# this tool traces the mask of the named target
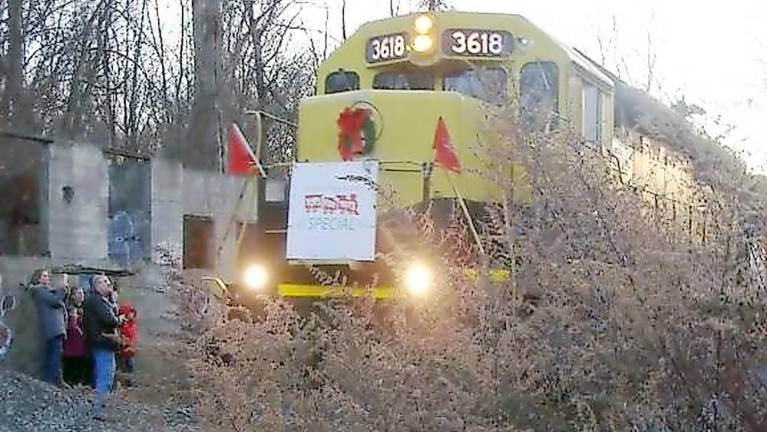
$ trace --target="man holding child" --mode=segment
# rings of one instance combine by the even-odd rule
[[[91,350],[94,372],[95,395],[93,400],[94,412],[94,419],[105,421],[104,413],[106,397],[110,390],[114,380],[115,372],[115,353],[120,347],[118,332],[118,328],[126,318],[117,315],[112,301],[113,288],[112,284],[106,276],[98,275],[94,279],[94,289],[84,303],[83,322],[85,329],[86,339]]]

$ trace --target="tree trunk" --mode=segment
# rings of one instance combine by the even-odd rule
[[[219,115],[218,111],[219,79],[221,67],[221,12],[222,0],[193,0],[192,4],[193,12],[193,28],[195,59],[195,91],[191,118],[190,135],[186,145],[192,148],[181,149],[185,161],[192,166],[200,168],[223,170],[223,150],[219,133]]]
[[[23,106],[23,87],[24,83],[23,76],[23,37],[21,24],[22,18],[22,0],[9,0],[8,7],[9,44],[7,62],[8,75],[7,80],[8,89],[4,108],[12,127],[20,132],[25,132],[24,129],[27,123]]]

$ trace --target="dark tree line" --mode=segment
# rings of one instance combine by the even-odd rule
[[[246,122],[244,110],[263,110],[280,117],[294,120],[298,99],[313,91],[313,71],[328,49],[316,47],[317,34],[306,27],[300,19],[305,3],[291,0],[0,0],[0,128],[18,133],[81,140],[146,154],[162,151],[195,167],[219,169],[221,165],[222,132],[229,121]],[[280,129],[277,139],[285,145],[271,147],[285,154],[293,139],[292,130]]]

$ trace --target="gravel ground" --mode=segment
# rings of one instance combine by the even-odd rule
[[[92,393],[90,389],[82,388],[67,390],[61,390],[29,377],[0,367],[0,431],[199,431],[204,430],[196,421],[189,407],[169,406],[158,406],[126,400],[118,394],[114,394],[108,399],[107,422],[92,421],[90,403]]]

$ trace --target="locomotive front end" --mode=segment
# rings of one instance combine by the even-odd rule
[[[482,148],[503,145],[492,133],[500,111],[527,104],[556,113],[566,103],[560,71],[560,57],[546,53],[556,45],[521,16],[442,12],[407,15],[365,24],[322,63],[318,71],[317,94],[302,101],[299,110],[297,164],[376,163],[375,234],[363,240],[375,242],[375,252],[364,260],[348,259],[333,260],[291,259],[289,248],[289,200],[260,203],[258,227],[246,242],[254,247],[242,253],[243,280],[251,293],[313,298],[346,294],[371,295],[381,300],[404,295],[413,299],[428,298],[447,272],[440,263],[441,251],[423,241],[414,225],[401,217],[404,212],[427,213],[436,230],[449,230],[457,219],[481,218],[487,205],[497,202],[501,193],[488,174],[488,164]],[[519,167],[509,173],[515,181],[513,200],[519,204],[530,200],[530,188],[523,168]],[[336,230],[338,241],[348,242],[353,232],[318,217],[317,230]],[[333,193],[333,211],[347,211],[351,197],[359,198],[359,194]],[[310,193],[301,204],[311,211],[321,209],[310,202],[319,193]],[[401,258],[393,263],[381,258],[394,252]],[[464,260],[468,268],[474,266],[470,250]],[[463,238],[468,244],[479,243],[476,233],[474,238]],[[291,178],[291,195],[297,185]]]

